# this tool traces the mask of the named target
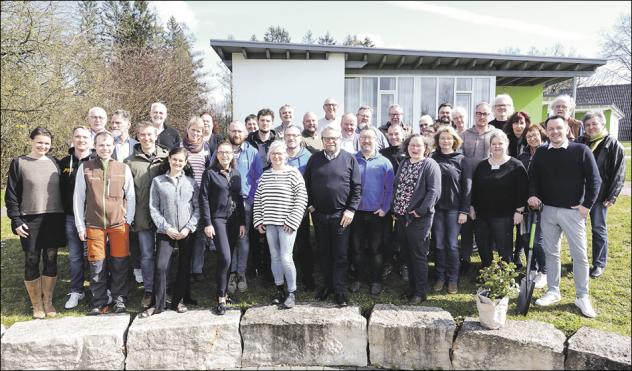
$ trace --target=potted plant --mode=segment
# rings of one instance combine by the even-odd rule
[[[518,275],[515,265],[504,261],[498,257],[494,259],[489,267],[482,268],[478,277],[479,286],[475,296],[481,325],[489,329],[497,329],[501,327],[505,324],[509,298],[509,294],[517,290],[517,285],[515,279]]]

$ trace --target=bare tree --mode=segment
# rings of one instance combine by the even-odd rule
[[[632,69],[631,62],[632,51],[631,48],[631,14],[621,14],[611,31],[603,34],[601,46],[603,55],[611,62],[607,73],[619,79],[627,82],[631,82]]]

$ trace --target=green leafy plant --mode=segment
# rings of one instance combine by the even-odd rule
[[[503,261],[500,257],[496,257],[490,266],[485,268],[482,268],[478,277],[478,281],[480,282],[481,294],[493,300],[507,296],[518,288],[515,278],[519,277],[514,264]]]

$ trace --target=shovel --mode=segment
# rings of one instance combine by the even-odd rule
[[[530,210],[528,216],[528,223],[530,236],[529,241],[526,273],[525,277],[521,280],[520,289],[518,297],[517,309],[518,313],[526,316],[528,312],[534,289],[535,283],[531,276],[531,263],[537,225],[539,210]]]

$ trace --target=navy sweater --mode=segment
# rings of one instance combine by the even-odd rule
[[[456,210],[466,214],[469,212],[470,204],[471,180],[471,171],[469,168],[469,164],[465,159],[464,155],[456,152],[449,154],[444,154],[439,150],[433,153],[432,157],[437,163],[441,170],[441,196],[436,206],[437,209],[444,210]]]

